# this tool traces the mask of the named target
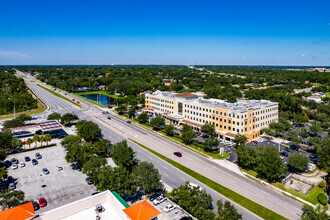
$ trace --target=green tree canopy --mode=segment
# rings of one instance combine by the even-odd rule
[[[208,137],[210,138],[206,138],[204,143],[205,149],[204,147],[205,151],[209,151],[216,150],[218,149],[219,141],[217,138],[213,137]]]
[[[147,113],[145,112],[141,113],[137,118],[137,120],[141,123],[146,123],[146,122],[149,118]]]
[[[76,115],[71,113],[68,113],[64,114],[61,118],[61,123],[64,125],[68,125],[72,123],[74,121],[79,120],[79,117]]]
[[[165,125],[165,131],[166,135],[171,136],[173,136],[173,132],[175,128],[173,124],[168,124],[170,125]]]
[[[304,171],[306,169],[309,162],[309,158],[308,158],[302,154],[296,153],[292,154],[291,153],[288,159],[288,165],[293,171],[300,172]]]
[[[229,220],[227,219],[234,220],[242,220],[242,214],[238,213],[237,209],[232,205],[230,203],[227,199],[224,204],[222,200],[218,200],[217,203],[218,208],[217,212],[218,216],[217,216],[216,220]]]
[[[203,126],[202,124],[201,130],[202,132],[209,136],[214,135],[212,134],[216,131],[215,130],[214,124],[206,122]]]
[[[121,166],[126,168],[129,170],[131,170],[134,163],[135,152],[134,152],[132,148],[128,146],[126,140],[123,141],[115,144],[114,144],[112,149],[111,154],[110,154],[114,161],[118,166]]]
[[[312,132],[321,133],[322,131],[322,127],[321,129],[320,123],[316,122],[313,122],[311,126],[310,127],[310,131]]]
[[[321,168],[326,169],[329,174],[330,172],[330,138],[329,136],[321,142],[320,145],[317,146],[316,150],[318,157],[318,164],[320,167]]]
[[[183,143],[188,144],[188,145],[192,143],[192,139],[196,137],[197,136],[195,132],[193,131],[191,127],[185,124],[183,124],[181,132],[181,137],[183,141]]]
[[[98,183],[99,175],[101,168],[105,166],[107,163],[106,159],[101,157],[92,157],[83,165],[83,169],[82,169],[85,174],[93,180],[93,182],[97,184]]]
[[[238,133],[233,141],[236,145],[235,144],[235,148],[237,148],[243,145],[245,145],[245,144],[247,141],[247,137],[243,134]]]
[[[24,200],[25,194],[23,191],[13,190],[12,191],[8,191],[0,192],[0,206],[2,206],[3,210],[20,205]]]
[[[309,136],[308,133],[308,129],[304,127],[302,127],[299,134],[301,137],[306,138]]]
[[[151,120],[150,125],[155,129],[159,129],[160,127],[165,125],[165,120],[163,116],[159,115],[156,116],[156,117]]]
[[[50,114],[49,114],[47,118],[47,120],[60,120],[61,118],[61,114],[57,113],[58,112],[54,112]]]
[[[77,123],[76,125],[77,129],[77,134],[83,138],[88,142],[94,142],[98,141],[101,136],[102,133],[101,130],[97,124],[91,121],[82,120],[78,122]]]
[[[301,216],[301,220],[330,220],[330,217],[327,215],[326,210],[321,208],[321,206],[317,206],[317,208],[315,209],[312,207],[305,204],[302,209],[303,212]]]

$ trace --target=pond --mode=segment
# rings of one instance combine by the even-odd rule
[[[105,106],[109,105],[114,104],[115,99],[111,97],[105,95],[93,94],[89,94],[85,95],[79,95],[89,100],[93,101],[98,102]]]

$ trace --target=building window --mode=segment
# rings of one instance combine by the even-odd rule
[[[235,131],[235,128],[233,128],[233,131]]]

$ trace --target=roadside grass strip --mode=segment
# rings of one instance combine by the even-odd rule
[[[65,100],[79,107],[80,108],[82,108],[82,106],[75,102],[74,102],[71,100],[51,90],[39,84],[37,84],[38,86],[42,88],[56,96],[63,99],[64,100]]]
[[[264,219],[286,219],[286,218],[271,210],[245,197],[223,186],[204,176],[178,163],[159,153],[133,140],[129,138],[127,138],[131,141],[152,153],[167,162],[199,181],[231,200],[244,207],[255,214]]]

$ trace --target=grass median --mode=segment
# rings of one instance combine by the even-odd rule
[[[42,88],[56,96],[63,99],[64,100],[65,100],[79,107],[80,108],[82,108],[82,106],[75,102],[55,92],[39,84],[37,84],[38,86]]]
[[[135,143],[167,162],[199,181],[231,200],[242,206],[264,219],[287,219],[282,216],[271,210],[245,197],[223,186],[204,176],[180,164],[149,148],[129,138],[127,138],[131,141]]]

